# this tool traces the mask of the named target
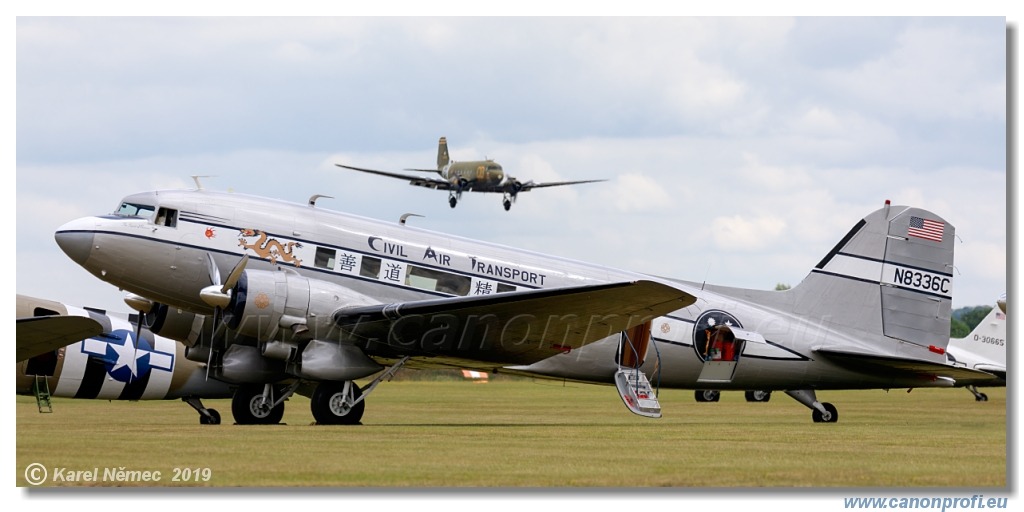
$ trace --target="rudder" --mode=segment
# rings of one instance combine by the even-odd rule
[[[437,163],[438,170],[441,171],[444,167],[448,165],[449,161],[449,156],[447,144],[446,137],[440,137],[439,142],[438,148]]]

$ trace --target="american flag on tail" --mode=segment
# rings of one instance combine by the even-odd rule
[[[911,216],[907,233],[910,236],[938,242],[943,242],[944,225],[943,222],[926,219],[919,217]]]

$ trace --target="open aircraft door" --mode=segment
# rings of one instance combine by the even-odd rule
[[[708,329],[708,338],[703,367],[698,379],[698,383],[726,383],[731,382],[742,356],[743,351],[747,343],[766,343],[765,339],[758,333],[723,325]]]

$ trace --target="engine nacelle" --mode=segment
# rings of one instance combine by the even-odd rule
[[[314,340],[309,343],[301,355],[301,365],[300,376],[317,380],[340,381],[359,379],[373,374],[383,369],[381,365],[370,358],[358,347],[347,344]]]
[[[197,314],[155,302],[151,309],[144,315],[144,325],[153,333],[182,343],[187,347],[192,347],[200,340],[205,316]]]
[[[240,345],[233,345],[226,350],[223,356],[222,365],[219,371],[221,379],[234,383],[258,383],[275,382],[286,378],[285,365],[283,361],[271,359],[262,356],[259,349],[255,347]]]
[[[274,347],[273,341],[290,342],[315,339],[338,339],[340,333],[334,324],[331,314],[341,308],[371,305],[379,302],[340,285],[316,279],[309,279],[289,270],[283,271],[245,270],[234,287],[229,304],[225,311],[225,320],[229,328],[244,336],[255,338],[264,346]]]

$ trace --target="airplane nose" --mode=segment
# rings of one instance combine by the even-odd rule
[[[83,266],[90,255],[93,245],[94,236],[93,232],[59,230],[55,234],[55,238],[57,243],[60,247],[72,260]]]

